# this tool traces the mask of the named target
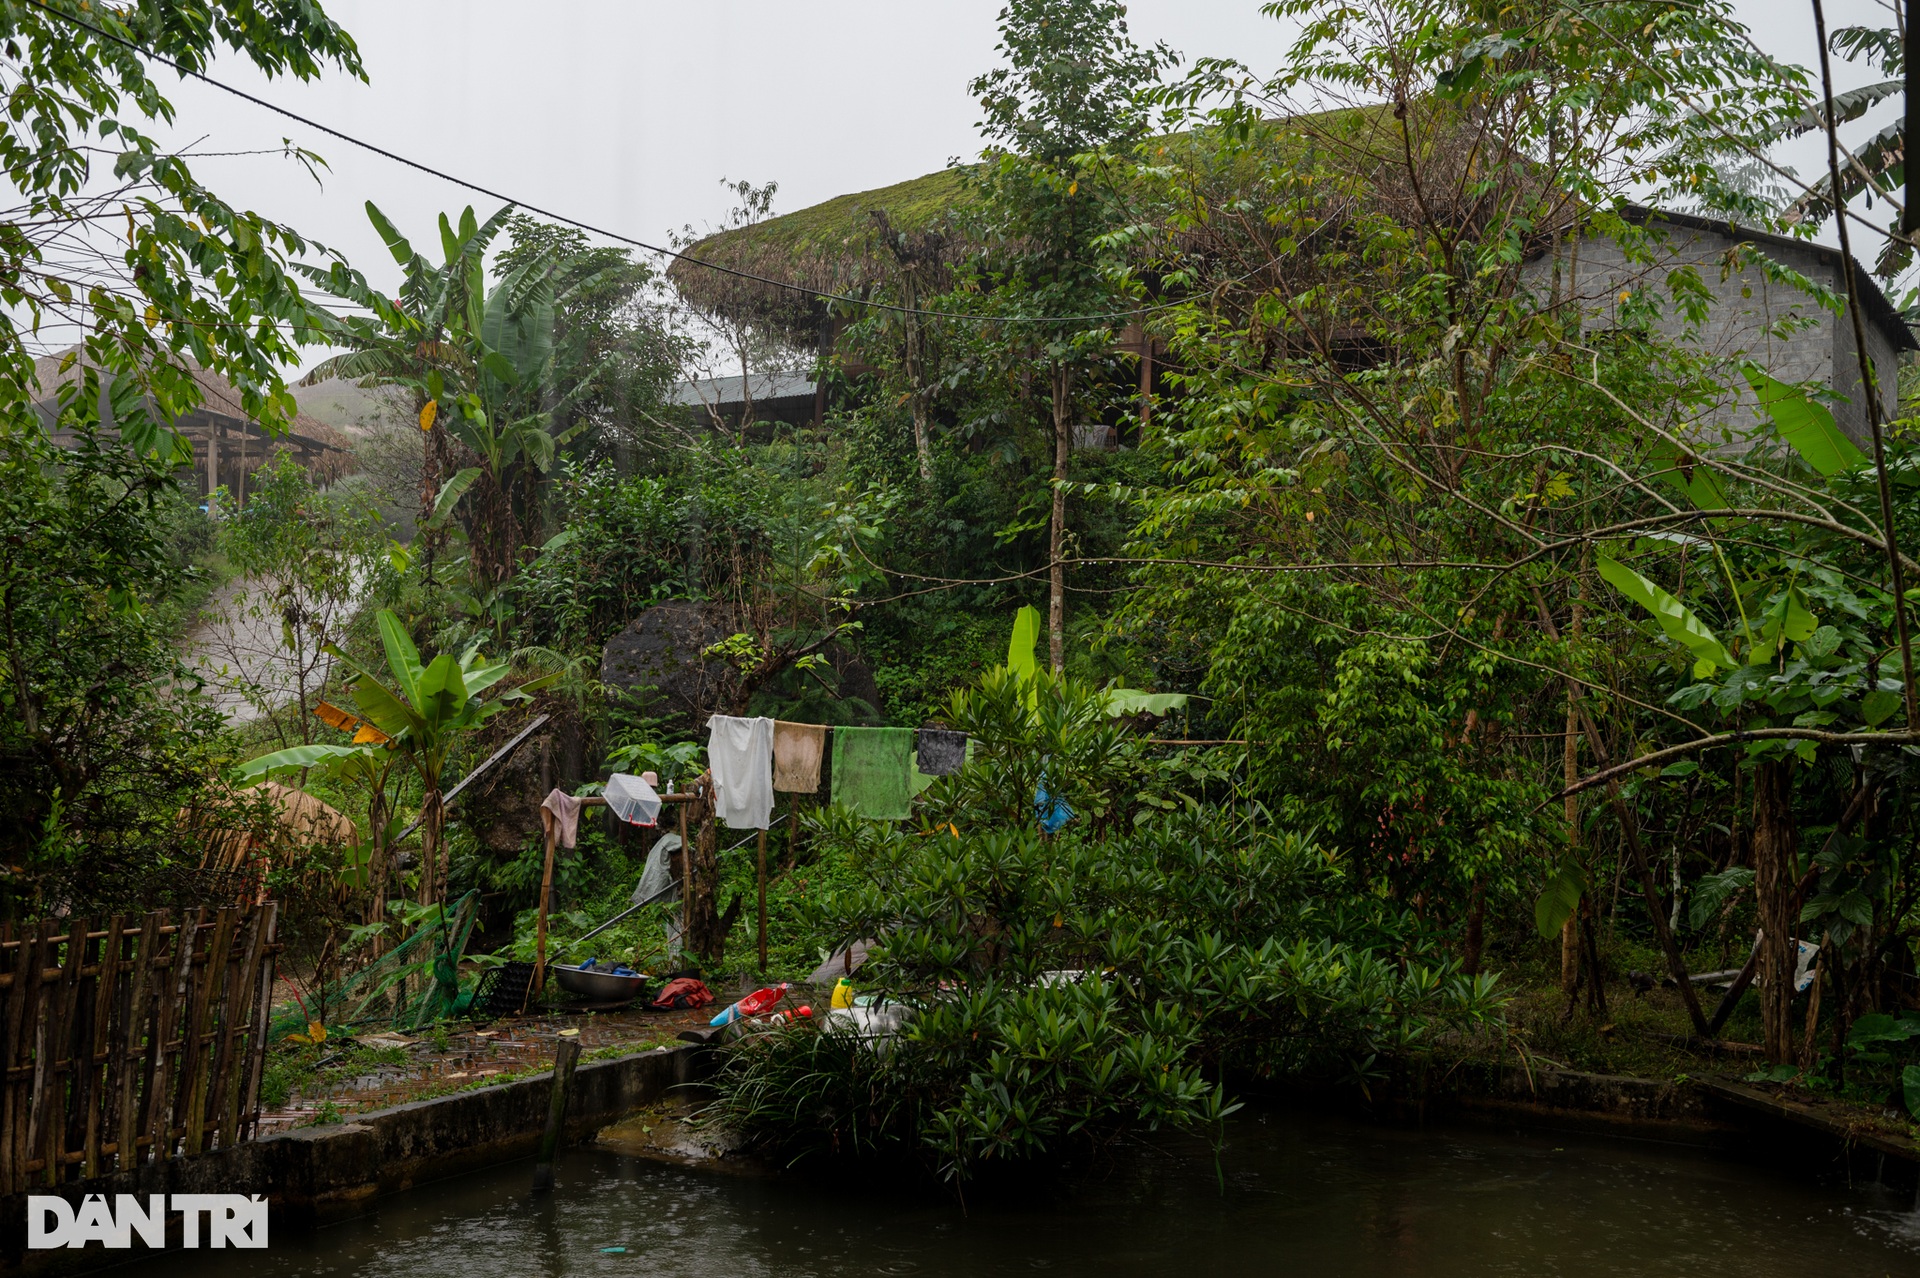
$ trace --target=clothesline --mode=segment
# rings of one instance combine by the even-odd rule
[[[1147,744],[1179,746],[1253,745],[1269,745],[1273,742],[1238,739],[1170,739],[1144,738]]]
[[[825,764],[831,800],[871,819],[897,821],[909,819],[913,797],[939,777],[957,772],[967,759],[968,734],[941,728],[918,728],[837,726],[714,714],[709,719],[707,758],[713,785],[715,817],[734,829],[767,829],[777,793],[812,794],[821,791]]]

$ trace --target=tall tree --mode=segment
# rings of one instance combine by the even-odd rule
[[[372,286],[361,272],[338,260],[325,269],[304,268],[318,286],[364,311],[327,320],[328,340],[345,351],[319,363],[303,379],[308,385],[339,376],[369,385],[394,385],[410,391],[415,416],[428,439],[422,460],[419,494],[423,573],[431,579],[441,538],[432,520],[453,463],[448,424],[440,420],[438,397],[446,392],[448,370],[463,369],[460,336],[478,333],[485,301],[485,253],[512,211],[504,207],[482,225],[469,206],[457,227],[444,213],[439,220],[442,260],[436,263],[414,249],[413,245],[372,201],[366,202],[367,215],[403,272],[400,290],[391,297]]]
[[[312,80],[326,63],[364,79],[353,39],[315,3],[266,5],[250,0],[187,5],[151,0],[111,6],[52,0],[0,4],[0,38],[7,55],[0,76],[10,108],[0,120],[0,167],[21,198],[0,223],[1,352],[4,420],[16,431],[39,428],[30,404],[37,376],[26,342],[48,324],[71,325],[82,333],[84,375],[63,387],[63,402],[85,417],[108,389],[115,424],[134,449],[178,460],[189,455],[169,424],[202,401],[192,364],[219,373],[238,388],[245,413],[272,430],[296,412],[280,370],[294,362],[299,341],[316,339],[316,315],[287,271],[286,255],[307,248],[293,229],[235,208],[199,182],[183,156],[165,152],[142,129],[144,121],[171,122],[174,109],[148,71],[156,58],[196,71],[229,49],[267,75]],[[101,189],[101,156],[111,157],[111,186]]]
[[[315,3],[141,0],[105,5],[76,0],[0,3],[1,167],[15,195],[0,220],[0,600],[6,693],[0,696],[0,775],[5,778],[0,857],[27,873],[8,876],[7,898],[31,898],[43,869],[121,871],[162,857],[204,761],[195,754],[211,729],[190,702],[161,693],[179,671],[153,609],[182,583],[184,563],[169,551],[168,511],[177,504],[177,468],[193,455],[172,425],[204,398],[195,369],[209,370],[235,385],[245,413],[273,430],[296,412],[282,375],[318,322],[287,264],[307,246],[296,230],[235,206],[201,183],[186,157],[166,151],[146,130],[175,116],[156,62],[199,71],[224,54],[238,55],[266,76],[314,80],[326,67],[364,78],[354,40]],[[56,424],[43,419],[32,344],[61,329],[79,332],[78,349],[57,368]],[[73,447],[54,446],[47,425],[71,428]]]
[[[1114,257],[1101,241],[1118,223],[1114,194],[1105,184],[1110,151],[1141,140],[1150,122],[1144,96],[1177,57],[1163,45],[1144,50],[1129,37],[1124,5],[1115,0],[1014,0],[999,14],[1003,65],[970,84],[985,113],[979,127],[989,145],[976,179],[991,244],[979,268],[992,280],[994,304],[1008,316],[1016,345],[1026,350],[1046,379],[1053,450],[1049,528],[1049,654],[1054,670],[1064,669],[1068,481],[1077,380],[1085,364],[1111,349],[1113,322],[1100,317],[1126,305],[1129,293],[1115,284]]]
[[[496,268],[502,277],[529,267],[541,267],[551,274],[555,296],[552,388],[580,385],[569,401],[554,408],[553,433],[573,438],[569,451],[576,456],[647,437],[646,427],[680,373],[687,353],[688,339],[672,325],[656,293],[660,280],[658,272],[623,249],[591,246],[585,233],[516,213],[508,221],[509,244],[498,256]]]
[[[1795,588],[1786,558],[1720,542],[1773,544],[1757,524],[1726,532],[1706,519],[1706,505],[1777,508],[1784,528],[1815,498],[1771,427],[1739,416],[1740,369],[1701,334],[1718,301],[1693,263],[1663,257],[1659,233],[1622,215],[1652,174],[1661,202],[1717,191],[1723,162],[1807,107],[1806,78],[1755,53],[1723,6],[1618,5],[1501,11],[1378,0],[1334,8],[1297,0],[1270,9],[1300,21],[1302,36],[1279,75],[1260,83],[1240,68],[1203,64],[1182,97],[1230,99],[1180,145],[1192,154],[1165,183],[1166,254],[1152,264],[1201,298],[1168,318],[1185,394],[1149,437],[1169,481],[1144,503],[1139,554],[1175,562],[1149,574],[1132,616],[1187,631],[1212,648],[1207,685],[1233,734],[1252,740],[1282,818],[1337,822],[1357,873],[1456,933],[1471,961],[1487,896],[1514,898],[1531,865],[1558,867],[1536,922],[1557,935],[1591,879],[1596,843],[1543,827],[1544,801],[1561,789],[1569,748],[1599,772],[1600,813],[1698,1033],[1706,1032],[1652,860],[1674,807],[1699,797],[1669,782],[1628,787],[1607,766],[1708,721],[1668,701],[1686,685],[1748,727],[1781,727],[1764,671],[1815,629],[1787,616]],[[1723,615],[1664,632],[1701,645],[1643,645],[1643,603],[1661,617],[1675,590],[1713,589],[1730,562],[1746,583],[1730,612],[1782,612],[1771,638],[1761,622],[1732,650],[1711,638]],[[1697,458],[1737,436],[1753,449],[1721,479],[1742,497],[1713,497]],[[1634,263],[1642,277],[1599,287],[1581,252]],[[1618,561],[1641,555],[1658,586]]]
[[[421,254],[371,202],[367,212],[405,273],[400,297],[389,300],[343,264],[310,273],[322,286],[368,311],[328,321],[333,340],[350,349],[319,364],[306,376],[309,383],[337,376],[409,389],[421,429],[429,434],[420,494],[430,567],[437,531],[456,511],[466,516],[470,584],[483,605],[514,572],[523,549],[522,535],[536,477],[549,469],[559,449],[594,423],[574,411],[584,397],[602,392],[620,352],[604,350],[590,366],[563,366],[556,356],[557,317],[577,298],[591,294],[632,269],[618,260],[583,274],[560,260],[555,245],[508,254],[490,288],[483,259],[512,213],[508,207],[481,224],[470,206],[456,223],[441,215],[442,260],[436,264]]]

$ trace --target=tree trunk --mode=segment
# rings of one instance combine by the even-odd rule
[[[1563,775],[1566,787],[1570,790],[1579,778],[1578,756],[1580,729],[1579,704],[1579,685],[1569,678],[1566,685],[1567,712],[1563,754]],[[1576,911],[1563,925],[1561,937],[1561,984],[1570,1001],[1577,987],[1580,959],[1580,944]],[[1580,855],[1582,830],[1580,825],[1579,796],[1570,793],[1564,803],[1569,856]],[[1571,612],[1571,635],[1576,644],[1581,638],[1583,622],[1584,578],[1585,560]],[[1557,241],[1555,269],[1558,270]],[[1600,978],[1596,971],[1594,978],[1597,983]]]
[[[1620,821],[1621,830],[1631,855],[1656,938],[1688,1014],[1696,1036],[1703,1039],[1708,1037],[1706,1018],[1699,1004],[1698,998],[1659,897],[1653,871],[1639,837],[1632,813],[1620,794],[1617,782],[1608,782],[1608,792]]]
[[[467,494],[467,506],[470,512],[469,556],[476,593],[502,585],[512,576],[516,563],[520,530],[507,484],[476,456],[470,459],[481,467],[482,473]]]
[[[717,831],[712,809],[711,779],[704,779],[699,783],[704,789],[703,796],[692,804],[688,819],[693,835],[687,857],[685,873],[687,907],[685,945],[687,950],[711,967],[723,961],[726,929],[715,906],[720,874],[717,858]]]
[[[925,382],[925,362],[923,358],[923,332],[917,310],[919,298],[911,270],[902,271],[903,297],[909,312],[905,315],[904,364],[909,386],[909,401],[913,425],[919,477],[924,482],[930,482],[933,476],[930,437],[930,412],[929,397]]]
[[[1797,888],[1795,860],[1797,836],[1791,809],[1791,762],[1778,760],[1761,763],[1755,771],[1752,846],[1762,942],[1758,967],[1765,1056],[1774,1064],[1790,1064],[1794,1055],[1790,1017],[1797,946],[1794,935],[1793,902]]]
[[[439,788],[433,787],[423,798],[421,819],[422,861],[417,897],[420,905],[432,905],[440,900],[443,887],[443,877],[441,864],[444,818],[444,809]]]
[[[1609,780],[1606,786],[1608,800],[1618,819],[1620,829],[1635,866],[1657,941],[1665,957],[1696,1035],[1705,1039],[1707,1023],[1672,932],[1668,926],[1631,810],[1625,802],[1617,780]],[[1581,703],[1574,699],[1571,704],[1578,716],[1583,735],[1598,765],[1604,769],[1610,758],[1604,741]],[[1557,642],[1559,635],[1543,597],[1536,586],[1533,596],[1543,630]],[[1597,975],[1599,958],[1596,945],[1592,945],[1592,957]]]
[[[930,415],[926,391],[917,384],[910,398],[919,476],[923,482],[931,482],[933,475],[930,440]]]
[[[368,893],[368,911],[365,922],[371,925],[384,922],[387,912],[390,866],[387,838],[389,817],[388,800],[384,787],[384,778],[376,770],[370,783],[368,806],[368,845],[365,863],[366,885]],[[383,934],[376,932],[370,942],[372,955],[378,957],[386,952]]]
[[[1578,911],[1581,933],[1581,942],[1586,956],[1585,963],[1588,973],[1588,1006],[1590,1014],[1602,1022],[1608,1017],[1605,987],[1605,970],[1600,956],[1598,936],[1598,913],[1589,894],[1582,898]]]
[[[1631,857],[1657,943],[1664,956],[1696,1036],[1707,1038],[1707,1022],[1661,902],[1651,866],[1641,841],[1632,810],[1626,803],[1617,778],[1606,783],[1607,798],[1617,817],[1620,830]],[[1599,767],[1608,767],[1609,757],[1602,738],[1582,705],[1579,710],[1583,734]]]
[[[744,447],[746,429],[754,422],[755,410],[751,384],[747,351],[746,338],[743,333],[736,340],[736,347],[739,355],[742,381],[742,407],[736,440],[736,447]]]
[[[1066,536],[1066,482],[1071,448],[1070,400],[1071,374],[1069,366],[1056,362],[1052,371],[1052,406],[1055,452],[1049,545],[1049,652],[1051,669],[1057,675],[1064,671],[1065,570],[1063,560]]]
[[[1466,975],[1473,976],[1479,973],[1484,944],[1485,884],[1483,879],[1476,876],[1471,887],[1469,909],[1464,946],[1462,969]]]
[[[1577,911],[1564,922],[1561,933],[1561,987],[1570,998],[1577,987],[1579,963]],[[1578,717],[1576,688],[1570,682],[1567,691],[1568,704],[1566,729],[1563,752],[1563,772],[1566,786],[1570,789],[1578,780]],[[1564,808],[1567,833],[1568,856],[1578,856],[1581,845],[1578,795],[1570,795],[1566,798]]]

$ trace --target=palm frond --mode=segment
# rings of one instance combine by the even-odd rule
[[[1890,77],[1904,74],[1904,49],[1898,32],[1890,28],[1876,28],[1849,26],[1837,28],[1830,34],[1829,47],[1832,52],[1851,61],[1865,56],[1877,63],[1881,70]]]
[[[1836,123],[1843,124],[1856,120],[1881,103],[1900,96],[1904,93],[1904,82],[1900,80],[1887,80],[1838,93],[1833,100]],[[1800,114],[1784,126],[1777,135],[1783,139],[1826,128],[1827,104],[1823,101]]]
[[[1871,195],[1881,179],[1892,177],[1902,169],[1904,158],[1904,125],[1897,121],[1884,127],[1862,147],[1845,152],[1846,158],[1841,169],[1840,201],[1848,202],[1864,193]],[[1793,222],[1824,219],[1832,214],[1835,208],[1830,177],[1822,177],[1786,210],[1786,220]]]

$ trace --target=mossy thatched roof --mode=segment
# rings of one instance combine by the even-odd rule
[[[949,168],[876,190],[843,195],[814,206],[746,227],[705,237],[688,250],[690,257],[781,282],[773,284],[703,268],[687,260],[675,260],[667,275],[690,304],[708,313],[737,316],[773,326],[800,345],[812,346],[826,311],[819,294],[860,294],[892,269],[892,259],[881,239],[874,213],[884,214],[895,231],[911,233],[939,228],[963,197],[964,170]]]
[[[675,261],[667,274],[689,304],[707,313],[772,329],[797,346],[813,349],[821,339],[828,310],[820,294],[862,295],[880,282],[898,279],[900,262],[882,232],[880,214],[894,234],[913,242],[921,261],[933,255],[949,266],[975,246],[953,215],[966,198],[968,168],[953,167],[883,188],[836,197],[815,206],[700,240],[687,251],[697,262]],[[1139,157],[1150,165],[1184,168],[1216,214],[1279,175],[1323,174],[1317,197],[1330,221],[1341,222],[1363,209],[1416,222],[1416,197],[1402,167],[1400,126],[1388,104],[1328,110],[1266,121],[1268,128],[1248,146],[1224,145],[1205,128],[1148,139]],[[1467,218],[1473,199],[1463,197],[1462,166],[1470,164],[1475,123],[1444,105],[1423,120],[1412,148]],[[1199,226],[1180,235],[1183,249],[1207,254],[1216,231]],[[1259,226],[1237,225],[1227,233],[1266,237]],[[703,261],[761,278],[755,279],[704,268]],[[1429,190],[1425,202],[1430,214],[1436,196]],[[1552,220],[1568,216],[1563,206]]]

